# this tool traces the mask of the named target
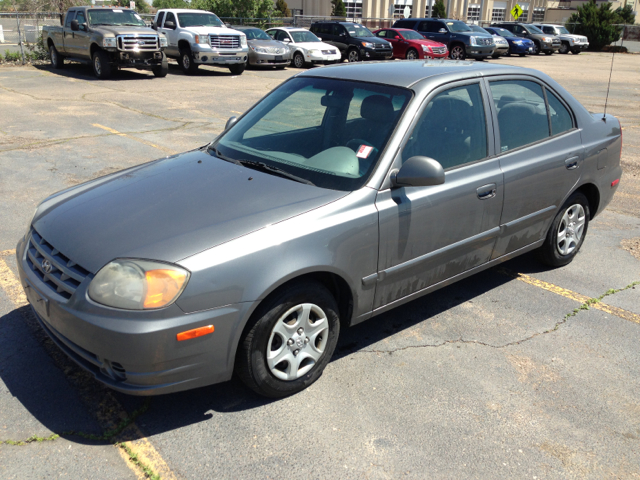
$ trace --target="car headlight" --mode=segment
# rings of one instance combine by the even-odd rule
[[[372,49],[374,48],[374,44],[373,43],[365,42],[361,42],[361,43],[363,47]]]
[[[265,48],[261,47],[253,46],[253,45],[249,47],[257,53],[268,53],[268,52]]]
[[[168,46],[168,42],[167,38],[163,35],[159,37],[160,43],[160,47],[163,48]]]
[[[153,261],[129,259],[117,259],[104,266],[91,281],[88,292],[90,298],[100,304],[116,308],[136,310],[152,309],[164,307],[174,302],[185,288],[190,274],[187,270],[177,266]]]
[[[209,36],[207,35],[196,35],[195,38],[195,43],[198,44],[208,44],[209,42]]]
[[[245,35],[241,35],[240,38],[240,43],[242,47],[246,47],[247,45],[247,39]]]
[[[517,45],[521,45],[524,43],[520,40],[513,40],[512,44],[513,43]]]
[[[116,46],[116,38],[114,37],[105,37],[107,38],[103,38],[103,47],[106,48],[115,48]]]
[[[477,37],[473,36],[471,36],[470,39],[470,45],[475,46],[479,45],[478,44],[477,41]]]
[[[308,50],[308,54],[311,55],[318,55],[320,54],[320,50],[312,49],[313,50]]]
[[[552,38],[550,37],[543,37],[543,41],[546,42],[552,42]]]
[[[429,47],[425,45],[421,45],[423,51],[427,53],[431,52],[430,51]]]

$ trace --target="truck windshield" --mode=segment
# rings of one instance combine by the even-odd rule
[[[297,77],[287,82],[272,92],[246,114],[220,138],[208,148],[209,155],[250,168],[257,168],[321,187],[336,190],[351,191],[362,187],[374,170],[383,151],[412,96],[412,92],[408,89],[370,83],[310,77]]]
[[[179,13],[178,16],[180,26],[184,28],[188,27],[205,26],[219,27],[224,26],[222,22],[215,14],[197,13]]]
[[[142,19],[134,10],[124,9],[88,9],[88,16],[90,25],[101,25],[124,26],[146,26],[145,22]]]
[[[464,23],[460,21],[447,21],[446,24],[451,32],[457,33],[458,32],[469,32],[473,31],[469,26]]]

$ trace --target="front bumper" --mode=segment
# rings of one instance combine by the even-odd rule
[[[233,355],[230,339],[235,337],[240,321],[247,313],[248,304],[231,305],[186,315],[176,304],[154,311],[125,311],[97,305],[88,298],[87,289],[93,274],[87,277],[68,300],[61,299],[31,268],[25,257],[25,247],[28,237],[21,240],[16,249],[18,267],[21,284],[41,326],[59,348],[80,366],[94,375],[97,380],[120,392],[136,395],[152,395],[174,392],[225,381],[232,377]],[[176,333],[211,324],[216,328],[212,334],[181,342],[176,339]]]
[[[305,62],[316,63],[328,63],[339,62],[342,58],[341,53],[336,49],[336,54],[318,54],[312,55],[308,54],[308,53],[304,55]]]
[[[506,45],[496,45],[494,52],[494,54],[502,55],[506,55],[509,51],[510,49],[508,44]]]
[[[572,43],[574,44],[570,44],[570,49],[573,50],[581,50],[579,51],[587,50],[589,46],[589,43]]]
[[[249,51],[249,64],[255,66],[287,66],[291,63],[290,53],[286,53],[281,55],[258,53],[253,51]]]
[[[389,60],[393,58],[393,49],[386,49],[382,50],[365,48],[360,48],[360,55],[363,60]]]
[[[535,45],[533,43],[529,44],[517,44],[513,43],[511,44],[510,45],[510,53],[514,54],[529,53],[534,53],[535,49]]]
[[[165,59],[162,51],[152,52],[119,51],[118,51],[113,51],[110,56],[113,63],[122,68],[126,68],[149,69],[161,65]]]
[[[493,54],[496,47],[494,45],[482,46],[476,46],[466,45],[465,48],[466,52],[466,56],[473,58],[485,58]]]
[[[561,46],[561,42],[555,42],[557,43],[549,42],[541,42],[541,51],[544,52],[551,51],[555,51],[559,50]]]
[[[230,65],[247,62],[249,51],[248,47],[240,49],[214,49],[206,44],[192,44],[191,49],[195,63],[199,64],[216,65]]]

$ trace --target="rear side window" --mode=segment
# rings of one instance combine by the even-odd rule
[[[497,113],[500,135],[501,153],[539,141],[550,136],[549,124],[542,86],[532,81],[514,80],[490,82],[490,87]]]
[[[455,167],[480,160],[487,157],[487,135],[485,111],[479,84],[473,84],[450,89],[439,94],[427,105],[414,129],[410,138],[402,153],[403,162],[414,156],[425,156],[435,159],[446,169]]]
[[[400,21],[396,22],[393,26],[395,28],[404,28],[413,29],[415,22],[413,21],[408,21],[404,20],[406,21]]]
[[[569,130],[573,129],[573,123],[571,114],[555,95],[546,88],[547,99],[549,106],[549,114],[552,132],[552,135],[556,135]]]
[[[331,29],[328,33],[332,34],[333,35],[338,36],[344,32],[345,32],[345,28],[341,25],[339,25],[335,24],[330,26],[332,27]]]

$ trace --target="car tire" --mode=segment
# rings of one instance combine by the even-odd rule
[[[538,250],[538,257],[541,262],[552,267],[559,267],[569,264],[577,254],[586,236],[588,228],[590,215],[589,203],[584,194],[575,191],[566,201],[556,216],[548,232],[544,243]]]
[[[340,323],[337,303],[329,291],[319,282],[305,281],[282,288],[264,302],[253,315],[253,323],[249,323],[237,351],[235,370],[238,376],[249,388],[262,395],[272,398],[280,398],[292,395],[308,387],[319,378],[334,352],[339,337]]]
[[[51,45],[49,51],[52,68],[56,69],[60,69],[64,68],[64,57],[60,55],[54,45]]]
[[[455,44],[450,50],[450,51],[449,55],[452,60],[465,60],[466,56],[466,54],[464,46],[459,44]]]
[[[406,59],[409,60],[415,60],[419,58],[419,56],[418,51],[412,48],[408,50],[406,54]]]
[[[531,53],[534,55],[539,55],[541,51],[541,48],[539,43],[538,42],[534,42],[534,51]]]
[[[286,65],[279,65],[274,67],[276,68],[274,69],[280,70],[284,70],[286,67]]]
[[[545,53],[544,51],[545,55],[552,55],[554,53],[552,49],[551,51],[545,51]]]
[[[112,69],[109,59],[108,55],[105,51],[101,50],[96,50],[93,55],[92,59],[92,63],[94,74],[98,79],[106,79],[110,77]]]
[[[498,59],[500,56],[500,54],[492,54],[491,58],[492,57],[494,59]]]
[[[179,62],[182,70],[185,74],[190,75],[197,73],[198,68],[198,64],[194,62],[194,59],[191,50],[180,50],[180,57]]]
[[[526,53],[520,53],[519,56],[522,57],[526,56]]]
[[[305,66],[305,62],[304,57],[301,52],[296,52],[294,55],[293,60],[293,64],[295,68],[304,68]]]
[[[155,77],[159,78],[163,78],[167,76],[169,70],[167,58],[163,52],[163,57],[162,62],[161,64],[152,68],[152,71]]]
[[[558,51],[559,54],[568,54],[570,50],[570,48],[568,42],[562,42],[560,47]]]
[[[578,49],[574,49],[570,51],[572,52],[571,53],[576,55],[581,53],[582,52]]]
[[[361,57],[359,52],[357,49],[353,48],[348,51],[347,56],[347,61],[350,63],[357,62],[361,61]]]
[[[241,74],[245,71],[247,64],[245,63],[239,63],[241,64],[237,64],[229,66],[229,68],[230,72],[234,75],[243,75]]]

